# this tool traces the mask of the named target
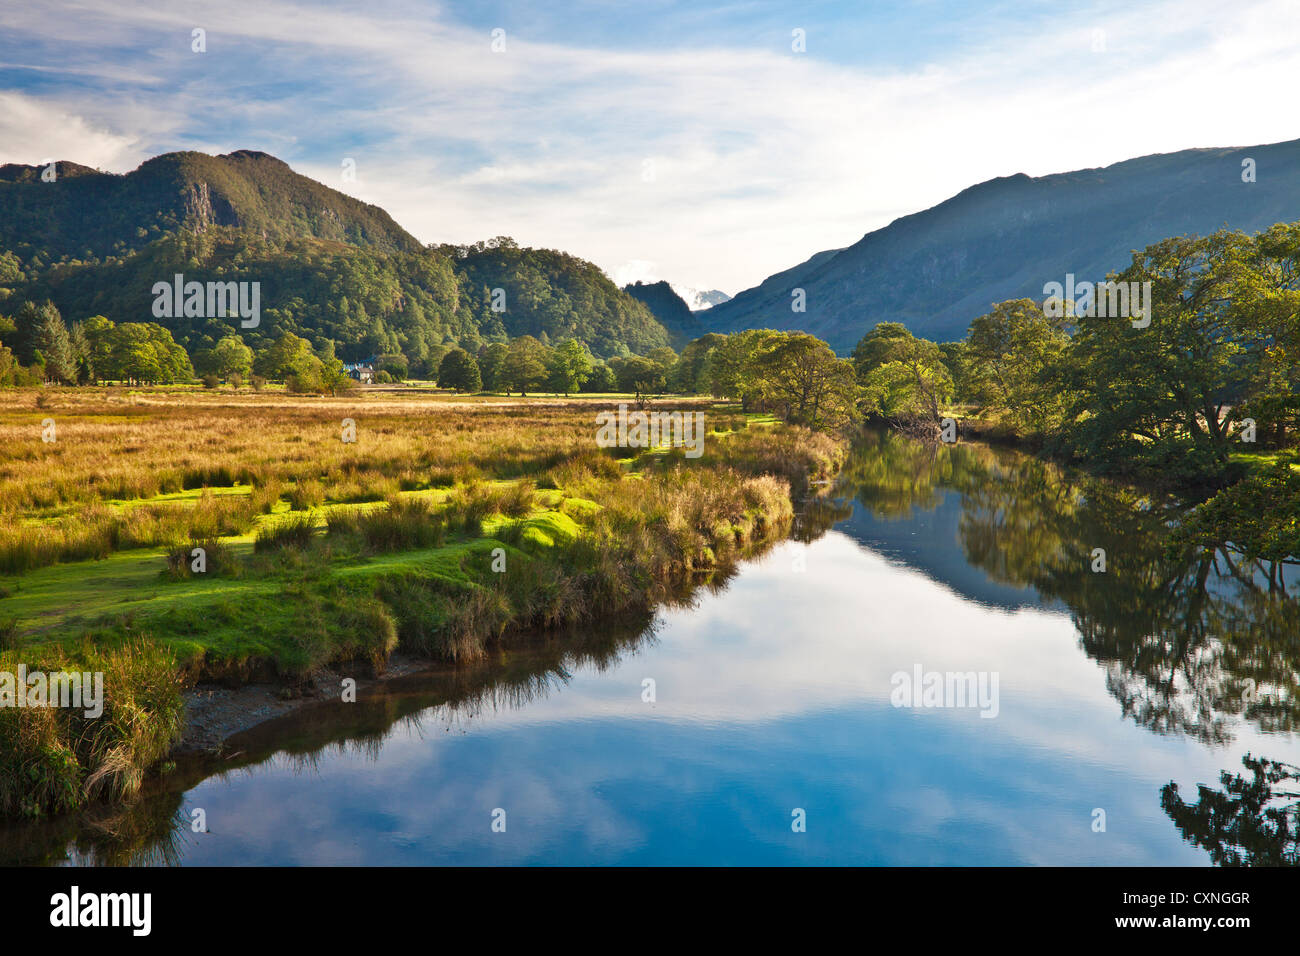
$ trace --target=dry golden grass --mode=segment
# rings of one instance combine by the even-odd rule
[[[594,454],[595,412],[612,404],[608,399],[453,400],[429,393],[356,392],[339,399],[179,388],[138,391],[115,388],[10,390],[0,419],[0,573],[17,573],[58,561],[100,557],[122,547],[178,544],[184,540],[245,533],[284,496],[295,510],[326,502],[380,501],[402,491],[473,481],[539,476],[579,455]],[[343,442],[344,419],[355,422],[355,442]],[[55,441],[44,442],[42,421],[54,421]],[[177,494],[203,488],[218,490],[197,498]],[[730,413],[710,411],[710,419],[730,420]]]

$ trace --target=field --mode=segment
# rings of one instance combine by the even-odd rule
[[[106,684],[106,714],[94,721],[62,708],[0,709],[0,813],[39,813],[70,808],[93,796],[127,796],[168,752],[185,720],[179,690],[200,681],[276,681],[291,693],[328,665],[377,675],[395,650],[442,661],[475,661],[513,633],[587,624],[670,600],[682,581],[724,565],[790,528],[793,488],[831,474],[843,452],[830,438],[697,398],[654,406],[705,413],[704,454],[694,459],[673,448],[597,448],[595,414],[614,407],[620,398],[458,398],[416,390],[367,390],[336,398],[305,398],[268,390],[71,388],[10,391],[0,418],[0,673],[27,669],[103,671]]]

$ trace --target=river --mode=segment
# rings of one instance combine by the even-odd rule
[[[372,864],[524,864],[1207,865],[1231,861],[1240,848],[1198,805],[1198,784],[1226,793],[1260,863],[1295,851],[1265,811],[1295,798],[1239,799],[1220,774],[1256,779],[1246,755],[1292,765],[1263,787],[1295,792],[1297,688],[1300,602],[1283,569],[1250,568],[1230,555],[1172,555],[1164,548],[1177,506],[1120,486],[1063,474],[1025,455],[973,445],[937,446],[876,434],[861,441],[826,502],[811,504],[795,536],[645,621],[531,643],[464,671],[441,670],[394,680],[356,704],[314,705],[240,736],[225,763],[183,764],[136,806],[0,830],[0,856],[11,862],[329,865]]]

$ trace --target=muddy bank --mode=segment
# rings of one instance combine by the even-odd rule
[[[186,712],[186,724],[182,737],[170,753],[171,757],[222,754],[226,741],[233,736],[311,704],[339,700],[342,694],[344,678],[356,678],[358,696],[385,682],[436,667],[436,662],[395,654],[389,660],[382,676],[367,679],[327,669],[303,686],[291,689],[274,683],[254,683],[232,688],[213,683],[201,683],[183,693]]]

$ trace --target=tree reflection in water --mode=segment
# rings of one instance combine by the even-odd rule
[[[1170,782],[1161,790],[1161,805],[1187,841],[1206,850],[1215,864],[1221,866],[1300,866],[1300,788],[1300,767],[1247,755],[1241,759],[1252,778],[1223,771],[1220,776],[1222,791],[1202,785],[1198,787],[1198,800],[1192,804],[1183,803],[1176,784]]]
[[[839,485],[880,518],[904,518],[939,505],[945,491],[960,496],[960,544],[966,560],[1000,583],[1035,589],[1042,598],[1068,607],[1086,653],[1105,667],[1107,686],[1126,716],[1155,733],[1185,735],[1216,746],[1229,742],[1234,721],[1247,720],[1266,733],[1290,733],[1296,729],[1300,660],[1300,602],[1281,562],[1250,560],[1226,547],[1181,546],[1170,535],[1188,505],[1091,476],[1067,473],[1043,461],[1005,450],[969,444],[941,445],[878,432],[865,438],[844,470]],[[1300,782],[1300,767],[1247,755],[1242,761],[1252,777],[1221,772],[1222,791],[1201,785],[1196,803],[1184,804],[1173,781],[1161,790],[1161,805],[1187,841],[1206,850],[1217,865],[1300,865],[1300,792],[1286,784]],[[1096,548],[1106,551],[1106,572],[1092,571]]]
[[[839,487],[880,518],[904,518],[939,505],[947,495],[958,495],[961,509],[959,544],[965,560],[999,583],[1035,590],[1045,602],[1058,602],[1069,610],[1086,653],[1105,667],[1108,687],[1126,716],[1156,733],[1186,735],[1210,744],[1228,743],[1234,722],[1246,719],[1268,733],[1295,730],[1300,686],[1300,602],[1276,562],[1250,561],[1224,548],[1174,547],[1170,533],[1187,507],[1176,500],[1085,475],[1070,474],[1040,460],[1011,451],[970,444],[925,443],[888,433],[866,435],[841,475]],[[1093,555],[1098,547],[1106,552],[1106,572],[1093,572]]]

